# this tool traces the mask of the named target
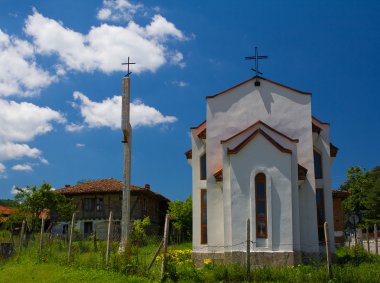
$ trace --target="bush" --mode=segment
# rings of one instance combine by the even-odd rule
[[[145,245],[147,241],[146,229],[148,228],[151,223],[150,220],[149,215],[142,220],[139,219],[134,221],[132,229],[130,233],[130,238],[132,242],[132,244],[139,246]]]
[[[365,251],[363,247],[359,245],[355,246],[351,248],[347,247],[342,247],[336,250],[336,254],[337,258],[339,264],[346,264],[351,263],[357,265],[358,265],[362,263],[370,263],[374,262],[379,259],[376,256]]]

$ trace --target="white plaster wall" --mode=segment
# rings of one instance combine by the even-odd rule
[[[317,235],[315,189],[311,119],[311,96],[302,94],[263,80],[260,87],[255,87],[253,80],[214,98],[207,99],[207,156],[208,160],[207,167],[207,178],[209,222],[209,240],[209,245],[222,245],[224,241],[224,228],[220,221],[220,215],[224,215],[223,206],[223,193],[216,183],[213,174],[221,166],[223,159],[222,148],[220,142],[243,130],[258,120],[261,120],[277,130],[293,138],[298,138],[299,142],[297,146],[298,162],[308,170],[307,180],[303,185],[299,193],[300,234],[301,249],[307,251],[318,251],[317,247],[313,248],[312,243],[318,243]]]
[[[293,250],[292,211],[292,177],[291,154],[281,152],[276,148],[266,139],[261,135],[259,135],[254,139],[236,155],[230,155],[231,165],[232,219],[232,244],[244,242],[246,238],[246,219],[251,218],[251,240],[257,243],[253,245],[252,250],[260,250],[260,246],[265,250],[274,250],[289,251]],[[267,177],[267,209],[268,239],[256,239],[255,187],[255,176],[262,171]],[[241,247],[245,250],[245,242]],[[236,249],[240,248],[238,245]]]
[[[200,238],[201,233],[200,229],[201,225],[201,221],[200,209],[201,205],[200,203],[201,197],[200,195],[201,189],[206,189],[206,180],[200,180],[200,156],[205,152],[206,148],[204,142],[196,136],[195,130],[191,130],[192,152],[192,157],[191,161],[192,171],[192,181],[193,187],[192,191],[193,211],[193,237],[193,251],[206,251],[208,246],[200,244],[201,236]]]
[[[331,188],[331,169],[330,146],[330,130],[328,124],[318,124],[319,127],[323,129],[320,133],[314,140],[314,146],[317,150],[322,156],[322,175],[323,179],[316,179],[316,188],[323,188],[324,194],[323,192],[324,197],[325,217],[329,227],[329,235],[332,253],[335,249],[334,232],[333,209],[332,193]]]

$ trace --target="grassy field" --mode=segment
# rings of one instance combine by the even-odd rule
[[[12,283],[17,282],[112,282],[159,282],[160,276],[161,255],[148,272],[147,267],[158,245],[158,241],[152,240],[145,247],[129,247],[125,253],[120,255],[117,251],[118,246],[116,242],[112,245],[111,255],[108,266],[105,262],[105,243],[100,241],[97,245],[97,252],[94,251],[94,245],[92,241],[82,241],[74,242],[72,258],[68,262],[67,255],[67,243],[59,240],[46,240],[44,250],[39,253],[38,244],[38,238],[30,243],[28,248],[23,250],[20,257],[16,256],[7,260],[0,260],[0,282]],[[379,257],[369,255],[363,250],[359,248],[353,250],[345,248],[337,251],[338,259],[340,263],[333,266],[333,279],[328,279],[325,264],[301,265],[296,267],[274,268],[265,267],[252,269],[251,278],[252,282],[351,282],[380,282],[380,262]],[[166,276],[168,282],[244,282],[246,274],[245,268],[237,265],[217,265],[210,262],[202,268],[196,268],[191,259],[191,242],[180,245],[170,245],[169,250],[169,258]]]

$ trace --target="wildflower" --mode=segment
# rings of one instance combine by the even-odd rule
[[[211,265],[212,264],[212,260],[207,258],[208,259],[204,259],[204,265]]]

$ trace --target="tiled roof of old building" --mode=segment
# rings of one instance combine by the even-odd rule
[[[108,178],[106,179],[96,180],[78,184],[73,186],[67,185],[63,188],[55,190],[57,192],[68,196],[73,195],[83,194],[104,193],[121,193],[123,189],[124,184],[120,181],[113,178]],[[130,185],[131,192],[137,191],[146,192],[166,199],[165,197],[157,193],[150,191],[150,186],[146,184],[145,188],[139,187],[140,186]]]
[[[4,206],[0,206],[0,215],[10,215],[15,209],[15,208]]]

